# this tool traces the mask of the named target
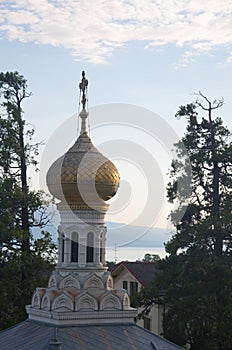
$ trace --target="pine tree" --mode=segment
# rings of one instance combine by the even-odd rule
[[[158,264],[160,271],[149,290],[143,291],[141,298],[146,303],[153,301],[164,303],[167,311],[164,316],[164,336],[181,345],[189,344],[191,349],[212,350],[230,350],[232,342],[232,336],[229,328],[232,318],[232,258],[231,254],[232,244],[232,152],[231,132],[223,125],[222,118],[212,116],[223,104],[222,100],[211,101],[200,92],[197,102],[180,107],[176,115],[179,119],[184,116],[187,120],[186,132],[180,143],[176,144],[177,158],[172,162],[170,174],[171,179],[167,189],[168,197],[171,202],[177,201],[179,207],[169,215],[177,231],[165,247],[169,256]],[[189,179],[191,189],[188,198],[180,183],[188,183]],[[189,159],[192,167],[192,175],[190,180],[188,170]],[[188,158],[184,157],[182,142],[186,147]],[[188,205],[182,217],[183,207]]]
[[[47,203],[42,192],[30,189],[28,179],[28,166],[37,166],[38,144],[32,144],[33,129],[29,129],[23,117],[22,103],[32,94],[27,92],[27,80],[17,72],[0,73],[0,96],[1,102],[0,125],[0,324],[4,328],[25,318],[25,304],[30,302],[31,295],[37,283],[43,280],[44,274],[40,270],[50,270],[54,259],[55,245],[52,241],[49,233],[42,231],[43,238],[33,239],[32,228],[38,226],[42,229],[49,221],[46,207]]]

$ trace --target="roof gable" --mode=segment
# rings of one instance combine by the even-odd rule
[[[123,269],[127,269],[137,280],[143,287],[147,286],[153,281],[156,270],[157,271],[155,262],[142,262],[138,261],[134,262],[125,261],[121,262],[115,266],[111,273],[114,278],[115,275],[115,277],[119,275]]]

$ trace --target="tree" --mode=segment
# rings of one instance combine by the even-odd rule
[[[177,231],[165,247],[169,256],[157,264],[160,271],[150,289],[143,292],[141,298],[148,304],[152,299],[165,304],[167,311],[164,316],[164,336],[181,345],[188,343],[191,349],[214,350],[218,349],[226,350],[231,348],[232,338],[229,326],[232,315],[232,287],[231,254],[232,242],[231,238],[232,226],[232,152],[231,133],[223,124],[222,119],[218,117],[214,118],[213,113],[224,104],[222,100],[216,100],[212,102],[200,92],[196,102],[180,107],[176,115],[179,119],[184,116],[187,120],[186,132],[181,141],[184,143],[192,167],[191,190],[190,196],[186,196],[183,188],[178,186],[179,182],[189,178],[188,165],[188,160],[184,155],[180,142],[176,144],[177,158],[172,161],[170,174],[171,178],[167,189],[168,197],[171,202],[178,201],[180,206],[169,215]],[[182,217],[183,207],[188,204],[186,211]],[[164,295],[160,295],[161,291],[165,291]]]
[[[1,305],[0,312],[0,322],[4,328],[25,318],[25,304],[29,303],[32,291],[44,276],[40,269],[50,270],[54,259],[55,246],[47,232],[41,231],[43,239],[33,239],[32,228],[36,226],[43,228],[48,222],[49,218],[46,208],[47,203],[42,192],[30,189],[27,174],[28,167],[32,165],[37,166],[38,144],[32,145],[33,129],[29,129],[23,117],[22,103],[32,94],[27,92],[27,80],[17,72],[0,73],[0,96],[1,102],[0,125],[0,255],[0,301]]]
[[[153,254],[147,253],[143,256],[145,257],[141,260],[144,262],[156,262],[160,260],[160,256],[157,254]]]
[[[183,207],[180,205],[176,212],[171,213],[171,218],[177,229],[177,234],[174,238],[167,246],[167,252],[174,252],[181,248],[186,248],[186,244],[196,245],[201,245],[218,257],[222,256],[223,252],[227,253],[231,253],[231,212],[232,174],[232,160],[230,132],[223,124],[221,118],[213,119],[212,112],[216,109],[220,108],[223,104],[223,100],[211,102],[201,93],[199,93],[208,106],[204,106],[202,102],[197,100],[195,104],[190,104],[186,106],[181,106],[176,115],[179,118],[183,116],[187,117],[187,131],[182,140],[187,150],[192,169],[191,195],[188,199],[188,206],[186,211],[180,222],[175,221]],[[172,180],[168,185],[168,197],[170,201],[178,199],[181,204],[186,200],[182,196],[182,192],[178,192],[178,182],[181,177],[186,176],[185,171],[186,164],[182,159],[182,150],[180,143],[176,145],[179,152],[177,160],[173,160],[172,164],[171,173]],[[186,227],[189,233],[188,236],[189,243],[185,241],[179,245],[175,246],[176,238],[180,236],[182,231],[186,231]],[[202,236],[196,234],[196,224],[204,225],[205,235],[202,243]],[[207,112],[207,117],[198,117],[197,108],[198,107]],[[190,234],[191,228],[195,234]]]
[[[16,72],[0,73],[0,90],[2,102],[1,105],[3,109],[0,121],[1,125],[1,141],[0,145],[1,159],[0,163],[1,171],[2,198],[7,199],[6,207],[13,209],[15,215],[14,226],[21,229],[23,235],[20,239],[21,249],[24,254],[30,254],[30,231],[29,233],[31,219],[29,209],[28,199],[34,195],[29,193],[27,173],[27,167],[32,161],[29,154],[34,151],[38,153],[37,149],[38,145],[32,146],[28,143],[25,144],[25,137],[32,138],[34,131],[29,129],[25,135],[25,122],[22,117],[23,112],[22,107],[22,102],[32,94],[26,91],[26,80]],[[13,191],[17,197],[16,203],[12,202],[12,197],[8,195],[9,191]],[[39,196],[32,198],[39,200]],[[11,226],[9,234],[13,231]],[[20,202],[20,206],[16,207]],[[12,209],[10,214],[12,215]]]

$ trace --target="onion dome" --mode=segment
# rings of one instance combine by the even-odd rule
[[[56,198],[61,200],[62,204],[67,204],[72,209],[80,209],[104,207],[106,205],[104,201],[106,201],[115,195],[119,186],[120,178],[119,172],[113,163],[97,150],[93,145],[90,138],[87,133],[86,122],[89,113],[85,109],[85,87],[82,96],[83,109],[80,115],[82,122],[81,131],[80,135],[72,147],[62,156],[53,163],[47,173],[47,185],[51,194]]]
[[[82,133],[72,147],[62,156],[53,163],[47,173],[47,184],[50,192],[54,197],[60,199],[63,203],[64,199],[70,206],[76,205],[79,209],[88,207],[94,205],[100,204],[101,200],[105,201],[111,198],[116,194],[120,181],[120,177],[117,169],[114,164],[98,151],[93,145],[87,133]]]

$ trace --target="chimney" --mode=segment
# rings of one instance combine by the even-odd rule
[[[57,339],[57,328],[54,328],[54,339],[50,340],[49,343],[48,349],[51,350],[62,350],[61,343]]]

